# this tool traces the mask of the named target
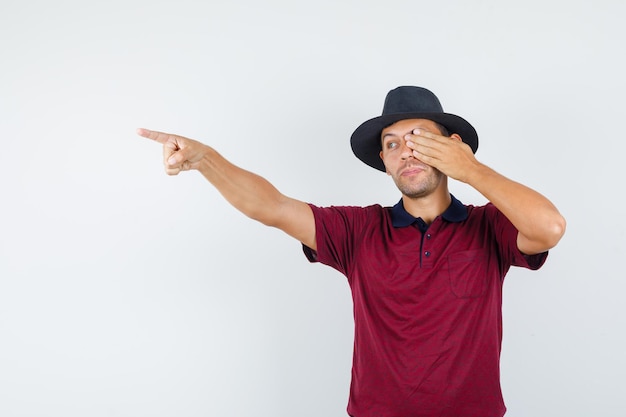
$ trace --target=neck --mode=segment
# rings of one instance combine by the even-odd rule
[[[412,198],[405,195],[402,196],[403,204],[406,211],[413,216],[422,218],[429,225],[436,217],[440,215],[448,208],[451,203],[451,197],[447,187],[439,187],[437,190],[427,195]]]

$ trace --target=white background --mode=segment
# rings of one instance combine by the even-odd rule
[[[316,416],[345,416],[352,354],[351,298],[345,278],[330,268],[306,262],[299,244],[278,231],[259,225],[232,209],[197,172],[169,178],[162,171],[160,146],[134,134],[137,126],[174,132],[211,144],[232,161],[269,179],[285,194],[321,205],[395,204],[400,195],[388,177],[362,164],[350,153],[349,136],[362,121],[380,114],[385,93],[398,85],[423,85],[438,94],[445,110],[466,117],[477,129],[482,143],[476,157],[501,172],[546,194],[569,220],[567,234],[539,272],[512,269],[505,282],[502,382],[509,417],[625,416],[626,366],[624,257],[626,253],[623,199],[626,6],[623,1],[418,1],[157,0],[55,1],[1,0],[0,5],[0,349],[0,416]],[[484,198],[464,185],[452,182],[451,191],[465,203],[481,204]]]

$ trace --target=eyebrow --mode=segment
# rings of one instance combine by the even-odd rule
[[[416,128],[410,130],[407,132],[403,134],[398,134],[391,132],[386,133],[382,135],[381,140],[384,140],[387,136],[391,136],[398,137],[403,136],[407,134],[412,134],[413,130],[417,129],[431,133],[435,133],[429,128],[421,127],[414,127]],[[443,132],[439,132],[440,134]]]
[[[396,137],[400,137],[405,135],[406,134],[410,134],[412,133],[414,129],[413,129],[410,130],[410,131],[403,134],[398,134],[391,132],[385,133],[381,138],[381,142],[382,142],[389,136]],[[414,128],[417,129],[418,129],[431,133],[433,133],[430,129],[421,127]]]
[[[397,137],[399,135],[392,133],[385,133],[381,138],[382,142],[383,141],[389,136],[393,136]]]

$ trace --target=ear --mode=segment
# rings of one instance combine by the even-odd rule
[[[450,138],[456,140],[463,142],[461,136],[456,133],[452,133],[454,134],[450,135]]]
[[[385,167],[386,169],[386,165],[384,163],[383,155],[383,151],[382,150],[379,152],[379,156],[383,162],[383,163],[385,166]],[[390,175],[388,171],[387,172],[387,168],[385,171],[387,175]]]

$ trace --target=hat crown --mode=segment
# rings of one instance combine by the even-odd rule
[[[421,87],[409,86],[401,86],[389,91],[385,100],[382,115],[402,113],[442,113],[443,109],[441,104],[437,97],[429,90]]]

